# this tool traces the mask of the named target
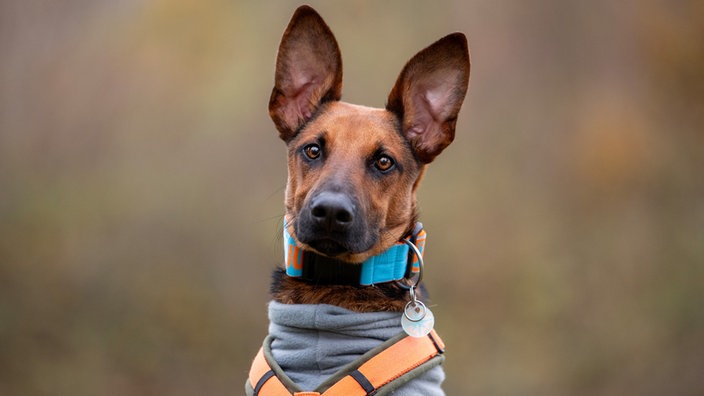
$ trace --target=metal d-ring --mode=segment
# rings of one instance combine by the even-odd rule
[[[416,301],[415,296],[415,290],[419,285],[422,280],[423,276],[423,272],[424,264],[422,256],[417,246],[407,239],[402,239],[403,243],[407,244],[417,258],[418,258],[419,266],[418,276],[417,277],[414,285],[409,286],[397,281],[396,282],[398,286],[406,290],[411,290],[412,301]]]

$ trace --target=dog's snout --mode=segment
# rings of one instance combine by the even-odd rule
[[[305,206],[302,208],[295,224],[296,237],[300,242],[309,246],[318,252],[331,257],[335,257],[345,253],[359,253],[369,250],[377,241],[377,235],[371,232],[367,222],[368,217],[353,194],[341,188],[335,186],[329,187],[310,196]]]
[[[330,192],[322,192],[312,200],[310,207],[311,215],[314,222],[320,227],[328,231],[342,231],[348,228],[354,222],[354,205],[351,199],[346,195],[342,193]]]

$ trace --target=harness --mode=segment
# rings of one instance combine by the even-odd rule
[[[267,337],[255,358],[251,367],[246,387],[247,395],[256,396],[361,396],[386,394],[443,362],[445,345],[434,330],[424,337],[410,337],[403,333],[398,334],[344,367],[323,382],[313,391],[303,391],[287,376],[273,358],[271,351],[272,337]]]

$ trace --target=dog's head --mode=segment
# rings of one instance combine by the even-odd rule
[[[470,64],[466,38],[461,32],[448,35],[418,53],[405,65],[389,95],[386,109],[370,108],[341,102],[342,66],[340,51],[332,32],[319,15],[311,7],[303,6],[296,10],[283,36],[277,57],[275,81],[269,104],[270,115],[288,148],[288,182],[285,201],[287,229],[301,245],[322,254],[351,262],[360,262],[387,249],[406,234],[414,224],[416,215],[415,193],[425,166],[453,141],[457,116],[468,87]]]

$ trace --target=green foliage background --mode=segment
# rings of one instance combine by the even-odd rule
[[[473,61],[470,92],[459,119],[457,139],[430,167],[419,195],[428,236],[426,281],[433,295],[437,326],[448,345],[446,391],[451,395],[704,395],[704,208],[704,4],[700,1],[517,1],[312,1],[314,6],[333,28],[342,49],[345,74],[343,100],[380,107],[406,59],[446,33],[459,30],[468,33]],[[266,112],[278,42],[297,1],[77,1],[0,1],[0,395],[240,395],[250,361],[266,333],[269,271],[281,262],[280,226],[285,179],[285,151]]]

